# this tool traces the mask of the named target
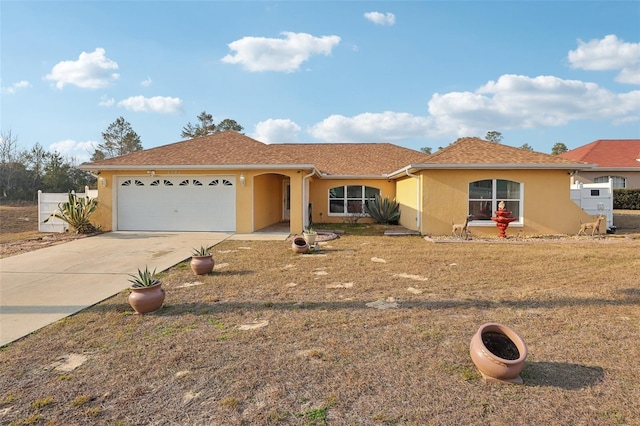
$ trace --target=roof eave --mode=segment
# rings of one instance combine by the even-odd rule
[[[579,170],[585,170],[594,168],[596,164],[576,163],[561,164],[553,163],[461,163],[439,164],[430,164],[416,164],[411,166],[414,170],[427,169],[538,169]]]
[[[86,163],[76,167],[81,170],[88,170],[92,171],[99,170],[128,170],[132,171],[137,170],[221,170],[256,170],[267,169],[272,170],[276,169],[295,170],[315,170],[318,175],[320,175],[314,164],[225,164],[203,165],[161,165],[155,164],[133,165],[98,165]]]
[[[344,180],[348,179],[352,180],[357,179],[388,179],[387,175],[383,174],[369,175],[336,175],[324,173],[321,173],[320,176],[323,179],[331,179]]]

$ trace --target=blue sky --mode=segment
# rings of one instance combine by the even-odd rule
[[[122,1],[0,1],[1,46],[0,55],[1,129],[18,137],[19,146],[26,150],[36,143],[81,162],[87,160],[109,124],[121,116],[131,123],[145,149],[179,141],[182,128],[205,110],[217,121],[232,118],[245,127],[244,133],[266,143],[307,142],[390,142],[413,149],[442,147],[463,136],[483,136],[491,130],[502,132],[504,145],[520,146],[526,143],[541,152],[549,153],[556,142],[563,142],[571,149],[599,139],[640,138],[640,1],[281,1]]]

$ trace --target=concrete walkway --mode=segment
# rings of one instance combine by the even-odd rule
[[[225,240],[286,240],[288,233],[266,233],[244,234],[201,232],[110,232],[73,241],[6,258],[0,260],[0,346],[5,345],[56,321],[102,301],[128,288],[129,274],[135,274],[138,268],[148,266],[150,270],[163,271],[189,258],[193,248],[215,245]]]

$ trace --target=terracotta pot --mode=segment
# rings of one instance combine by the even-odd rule
[[[481,326],[471,340],[470,345],[470,354],[474,363],[486,381],[512,383],[522,384],[523,382],[519,375],[523,368],[528,351],[525,343],[516,332],[504,325],[496,323],[486,323]]]
[[[306,240],[302,237],[296,237],[293,239],[292,246],[292,250],[297,253],[305,253],[309,250],[309,246]]]
[[[136,313],[137,314],[143,314],[156,311],[161,308],[165,298],[165,292],[162,286],[162,282],[155,285],[147,287],[130,287],[131,292],[128,298],[129,303]]]
[[[190,261],[190,266],[193,272],[197,275],[205,275],[210,273],[213,269],[215,264],[213,259],[213,255],[208,255],[206,256],[192,256],[191,263]]]

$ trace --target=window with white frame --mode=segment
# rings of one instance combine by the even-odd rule
[[[626,178],[619,176],[602,176],[594,178],[594,183],[608,183],[610,178],[612,181],[612,187],[615,188],[626,188]]]
[[[369,201],[374,199],[376,195],[380,195],[380,189],[368,186],[360,185],[347,185],[343,186],[339,186],[329,189],[329,215],[334,216],[347,216],[351,214],[364,214],[364,205]]]
[[[522,184],[514,181],[498,179],[487,179],[471,182],[469,184],[469,190],[468,203],[469,214],[473,216],[473,221],[490,221],[494,211],[498,210],[498,205],[500,201],[504,201],[506,209],[511,212],[511,217],[520,218],[521,216],[523,201],[523,195]]]

